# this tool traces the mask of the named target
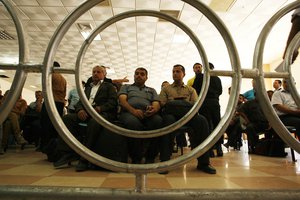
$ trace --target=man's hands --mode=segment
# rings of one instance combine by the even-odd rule
[[[80,110],[77,114],[78,118],[83,121],[87,120],[89,118],[89,114],[84,110]],[[95,106],[94,108],[98,114],[99,113],[101,112],[101,107],[99,106]]]

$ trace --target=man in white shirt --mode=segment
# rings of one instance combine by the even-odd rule
[[[283,82],[283,89],[279,91],[274,92],[271,102],[272,106],[274,107],[276,112],[284,125],[289,126],[294,126],[296,129],[296,134],[299,138],[300,134],[300,109],[296,104],[289,90],[289,86],[286,80],[285,79],[281,82]]]

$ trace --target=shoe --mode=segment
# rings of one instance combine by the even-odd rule
[[[75,172],[82,172],[88,170],[88,163],[89,165],[88,161],[82,159],[80,160],[79,161],[77,165],[75,170],[77,171]]]
[[[0,147],[0,155],[3,155],[4,153],[4,148]]]
[[[73,154],[66,154],[64,155],[63,155],[60,159],[53,163],[53,166],[58,169],[61,168],[67,167],[67,166],[71,165],[71,162],[74,161],[78,160],[78,157]]]
[[[22,131],[20,134],[16,136],[16,140],[18,145],[20,145],[24,148],[25,145],[29,143],[24,139],[24,137],[22,135]]]
[[[211,174],[216,174],[216,169],[209,164],[205,165],[199,165],[198,163],[197,169],[206,173]]]
[[[161,171],[163,172],[158,172],[158,174],[165,175],[169,173],[169,171]]]
[[[228,149],[229,149],[229,145],[230,146],[228,142],[222,145],[227,148]]]

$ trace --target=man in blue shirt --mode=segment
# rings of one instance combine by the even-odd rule
[[[120,115],[120,120],[124,125],[127,129],[136,130],[146,130],[157,129],[161,127],[162,123],[162,119],[158,112],[160,108],[159,98],[155,89],[150,87],[146,87],[145,83],[148,77],[148,71],[144,68],[136,68],[134,76],[134,83],[130,85],[128,84],[122,86],[119,92],[119,102],[122,108]],[[132,163],[137,164],[141,163],[144,149],[146,150],[146,163],[153,163],[154,159],[157,154],[157,143],[155,142],[156,138],[149,139],[129,138],[128,143],[129,156],[131,157]],[[146,144],[148,147],[147,149]]]

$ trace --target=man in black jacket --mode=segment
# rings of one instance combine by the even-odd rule
[[[92,73],[92,82],[85,87],[85,93],[91,104],[98,113],[107,120],[111,121],[116,118],[117,108],[117,95],[116,91],[114,87],[111,83],[104,81],[106,72],[104,67],[100,66],[94,66]],[[87,148],[92,149],[99,134],[104,128],[94,119],[88,114],[81,101],[80,100],[76,106],[76,113],[71,113],[63,117],[64,122],[72,134],[77,138],[81,137],[79,132],[80,128],[80,123],[84,123],[87,125],[86,136],[83,141],[84,144]],[[54,167],[59,168],[64,167],[64,166],[78,157],[70,147],[60,138],[57,149],[62,155],[60,159],[54,163]],[[88,166],[88,162],[82,158],[81,158],[76,168],[76,171],[83,171],[87,170]]]
[[[213,131],[219,123],[221,118],[220,110],[219,97],[222,93],[222,84],[220,78],[217,76],[211,76],[210,79],[209,88],[207,94],[201,107],[199,110],[199,114],[201,114],[205,116],[209,124],[210,131]],[[203,74],[199,72],[196,76],[196,77],[192,86],[196,91],[198,95],[200,94],[202,85],[203,83]],[[223,142],[223,135],[215,145],[215,147],[217,151],[217,156],[223,156],[223,153],[221,145]],[[211,70],[215,69],[212,63],[208,63]],[[211,152],[211,157],[214,157],[214,153],[212,149]]]

